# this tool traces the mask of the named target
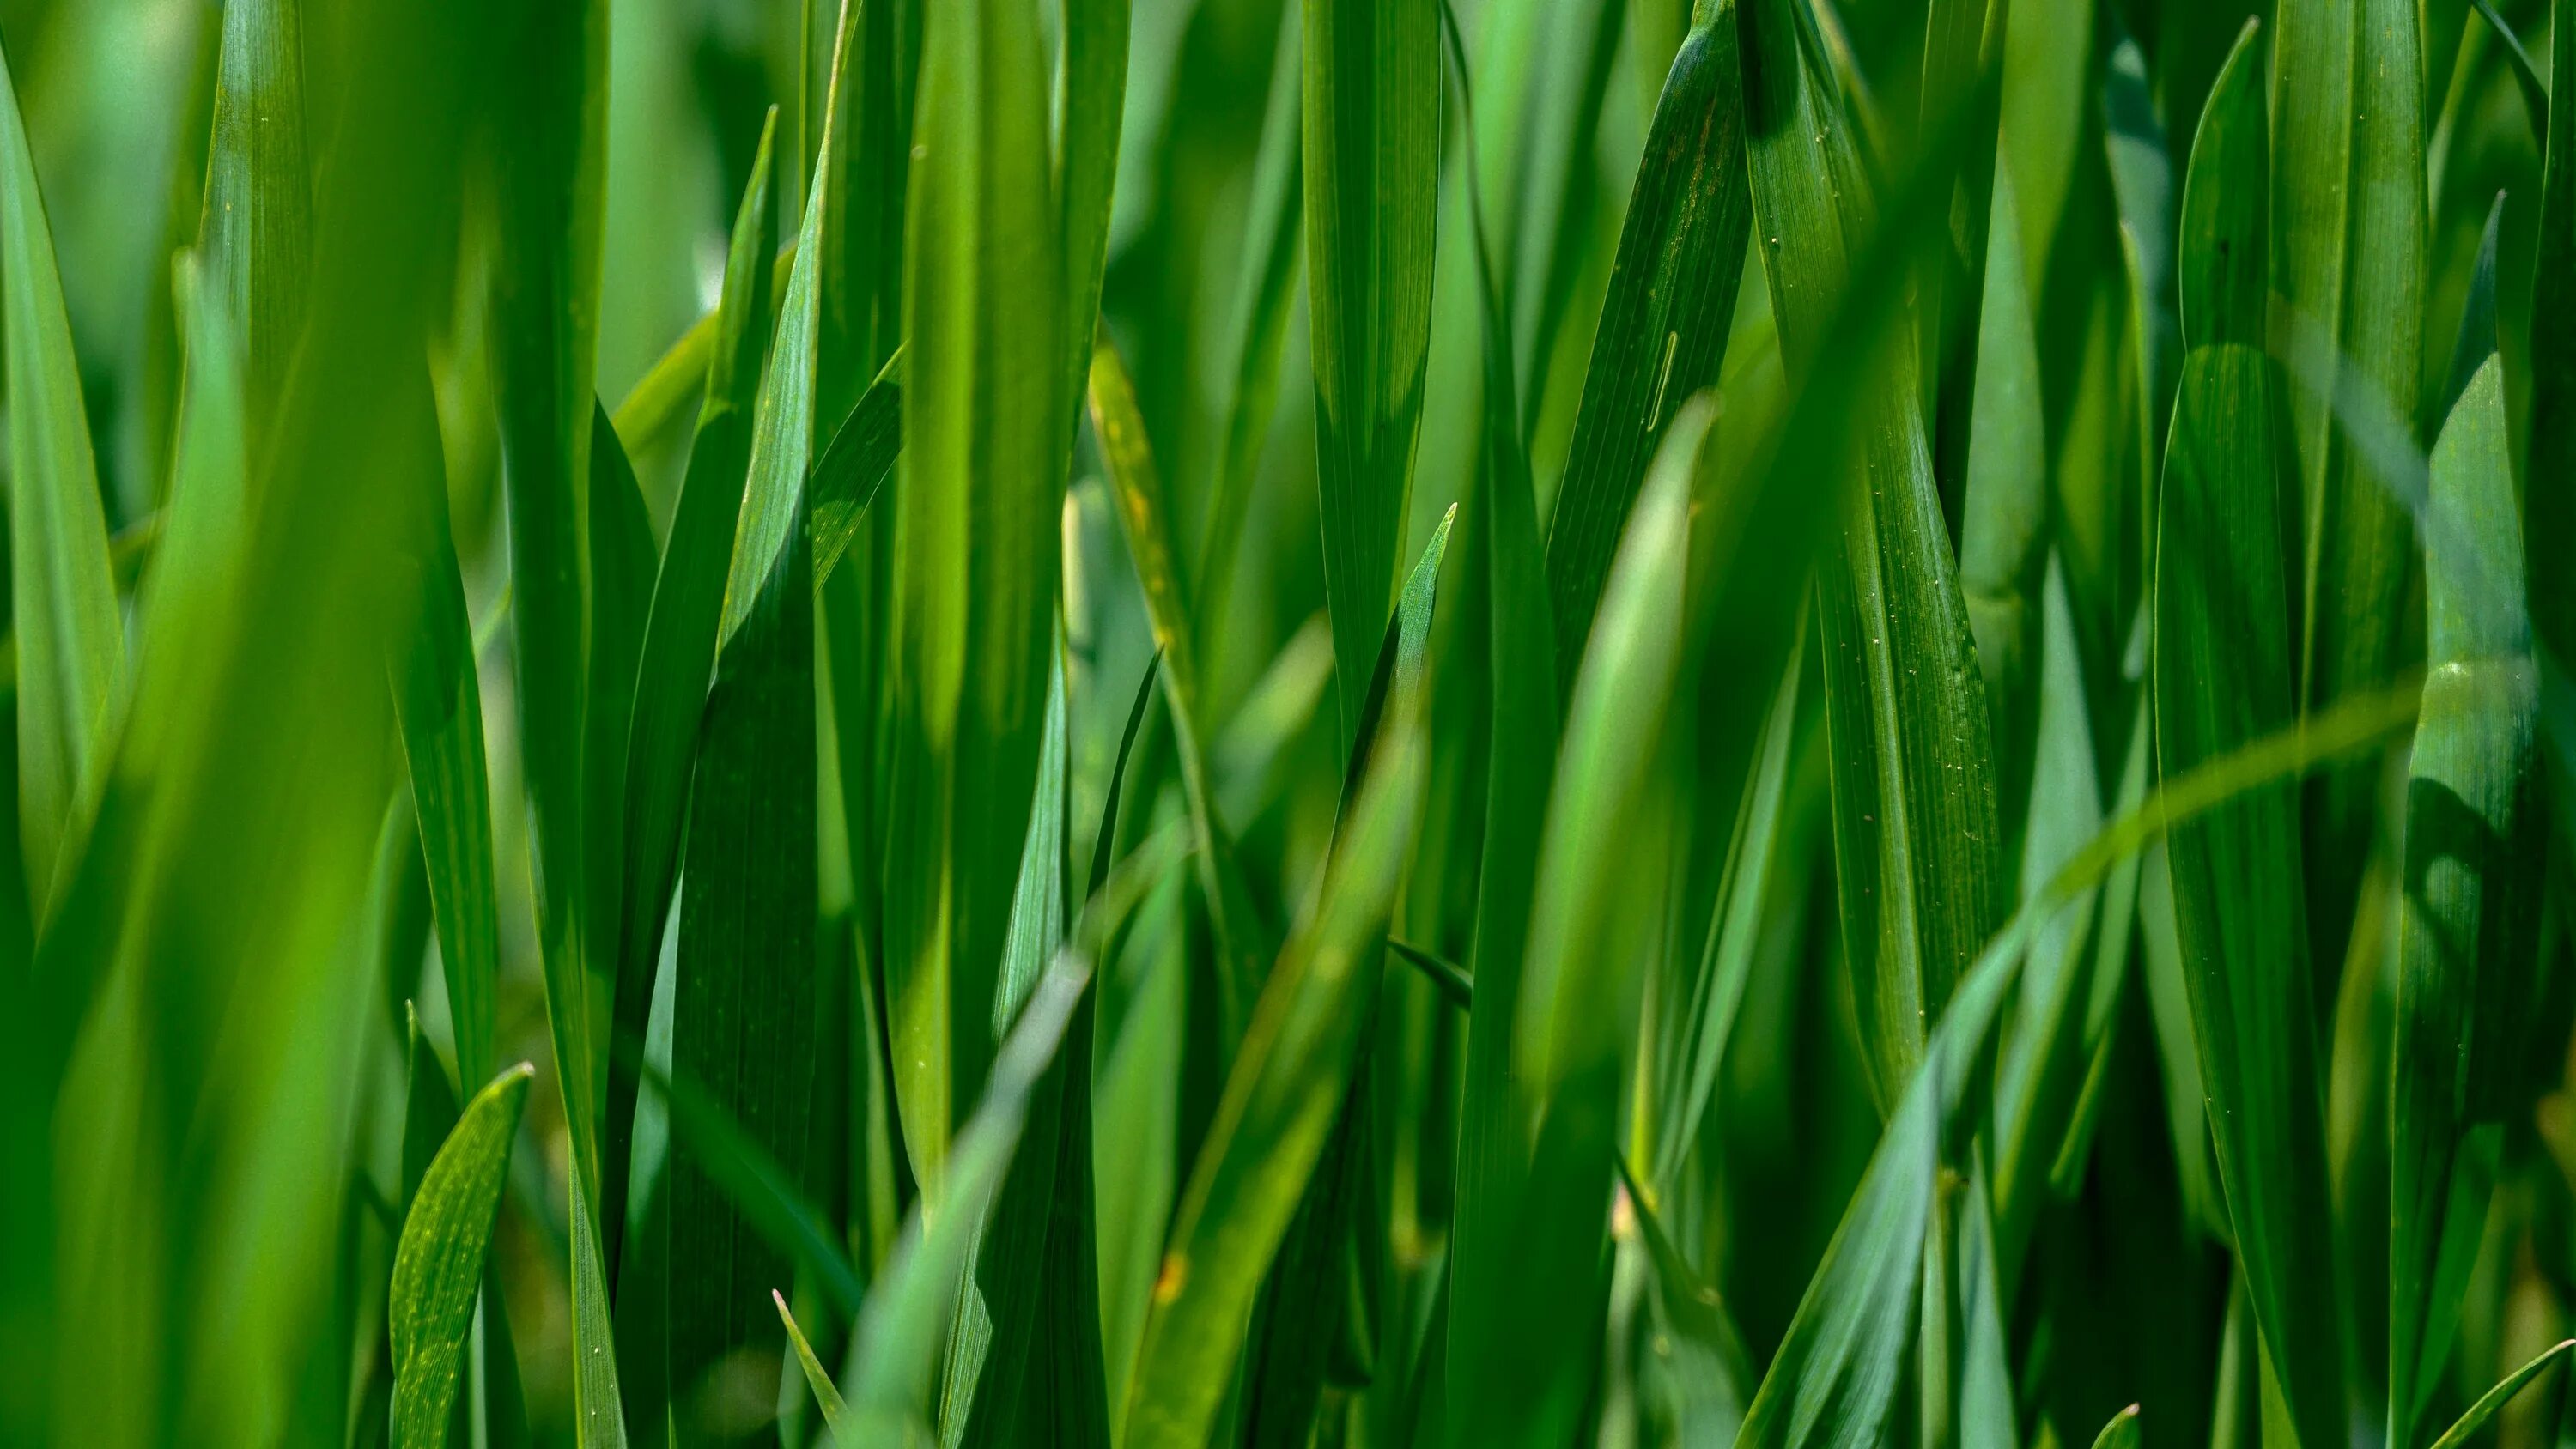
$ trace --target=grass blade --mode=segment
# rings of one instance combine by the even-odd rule
[[[2552,1346],[2507,1376],[2483,1395],[2432,1445],[2430,1449],[2459,1449],[2471,1442],[2501,1409],[2543,1372],[2576,1349],[2576,1340],[2567,1340]]]
[[[2154,696],[2159,773],[2167,780],[2296,719],[2274,449],[2279,386],[2272,361],[2261,352],[2267,151],[2255,29],[2249,25],[2215,86],[2195,141],[2183,199],[2182,296],[2186,355],[2166,460],[2156,553]],[[2256,790],[2172,834],[2168,850],[2186,985],[2223,1188],[2253,1312],[2301,1443],[2343,1443],[2342,1352],[2329,1241],[2315,1226],[2327,1220],[2323,1126],[2296,813],[2286,788]]]
[[[1557,633],[1557,675],[1561,689],[1570,692],[1611,558],[1660,441],[1682,401],[1716,381],[1735,307],[1753,204],[1746,181],[1742,72],[1735,0],[1718,0],[1686,36],[1657,104],[1613,263],[1612,279],[1596,331],[1564,478],[1559,485],[1547,541],[1548,579]]]
[[[13,76],[0,62],[0,292],[7,379],[12,611],[18,649],[18,768],[19,826],[30,898],[43,922],[64,857],[87,827],[106,770],[110,699],[123,675],[125,651],[90,432],[54,248]]]
[[[603,1225],[610,1262],[617,1261],[625,1220],[637,1081],[622,1046],[643,1041],[680,849],[689,778],[713,667],[725,579],[744,490],[771,321],[767,284],[776,222],[772,200],[775,109],[768,118],[733,229],[706,396],[648,608],[626,743],[619,910],[615,920],[610,1069],[604,1128]]]
[[[2576,537],[2576,465],[2576,338],[2567,329],[2542,325],[2532,329],[2530,423],[2523,522],[2530,611],[2538,655],[2562,672],[2576,657],[2576,577],[2556,565],[2545,540]],[[2576,316],[2576,104],[2553,104],[2548,113],[2533,278],[2532,315],[2537,318]],[[2550,753],[2560,852],[2576,851],[2576,758],[2562,740]],[[2576,76],[2576,5],[2559,0],[2554,4],[2550,46],[2553,76]]]
[[[2390,679],[2413,543],[2404,512],[2365,456],[2339,429],[2325,400],[2347,385],[2361,385],[2385,401],[2413,439],[2418,405],[2426,265],[2425,111],[2417,9],[2401,0],[2285,0],[2274,16],[2270,279],[2288,317],[2306,317],[2324,330],[2327,386],[2295,391],[2289,402],[2304,502],[2305,582],[2299,615],[2299,703],[2312,710]],[[2305,807],[2310,928],[2319,962],[2341,966],[2368,837],[2374,776],[2359,766],[2311,781]]]
[[[1438,0],[1304,0],[1303,169],[1326,593],[1332,617],[1343,746],[1358,738],[1361,705],[1388,615],[1409,496],[1428,348],[1440,122]]]
[[[900,381],[903,360],[899,348],[838,426],[809,479],[814,584],[819,597],[829,577],[856,538],[900,452],[902,405]]]
[[[803,1375],[822,1412],[828,1437],[840,1443],[849,1416],[846,1404],[815,1355],[807,1339],[794,1320],[784,1295],[773,1289],[772,1298]]]
[[[2143,1442],[2140,1409],[2138,1405],[2132,1404],[2113,1417],[2105,1426],[2094,1442],[2094,1449],[2139,1449]]]
[[[988,1021],[1038,760],[1061,569],[1060,505],[1072,421],[1063,389],[1062,225],[1051,198],[1044,59],[1032,0],[980,0],[925,7],[918,121],[906,214],[904,449],[896,498],[891,725],[883,961],[897,1105],[915,1174],[935,1201],[951,1128],[951,1103],[975,1095],[995,1045]]]
[[[223,7],[219,64],[198,242],[208,269],[242,333],[256,431],[264,427],[278,400],[301,324],[313,244],[303,57],[303,0],[262,0]]]
[[[462,1374],[463,1357],[500,1197],[511,1141],[515,1136],[534,1069],[523,1063],[502,1073],[467,1105],[455,1128],[426,1169],[402,1233],[387,1302],[396,1369],[393,1442],[397,1449],[443,1445]]]
[[[2390,1275],[2390,1442],[2410,1442],[2451,1351],[2469,1271],[2484,1229],[2499,1137],[2522,1086],[2526,1004],[2540,998],[2540,908],[2548,829],[2538,792],[2537,685],[2518,562],[2523,553],[2512,476],[2502,359],[2497,355],[2492,303],[2495,221],[2490,221],[2481,271],[2489,302],[2472,301],[2459,352],[2471,375],[2433,448],[2427,549],[2428,675],[2410,766],[2396,992]]]

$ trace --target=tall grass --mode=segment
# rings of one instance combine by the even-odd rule
[[[2557,1445],[2576,1441],[2576,916],[2576,105],[2576,15],[2543,0],[0,0],[0,427],[6,427],[8,799],[0,846],[0,1444],[811,1445],[1108,1449]]]

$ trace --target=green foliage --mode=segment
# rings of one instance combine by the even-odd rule
[[[2562,1360],[2576,1328],[2576,681],[2576,105],[2576,13],[2560,0],[777,0],[11,0],[0,11],[0,389],[9,529],[0,862],[0,1443],[1134,1449],[1942,1449],[2554,1445],[2576,1424]]]

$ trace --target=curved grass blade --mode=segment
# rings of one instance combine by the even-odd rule
[[[1063,242],[1050,179],[1045,65],[1033,0],[979,0],[925,7],[916,134],[906,212],[904,447],[895,510],[883,965],[896,1101],[915,1175],[935,1201],[952,1124],[951,1103],[975,1095],[995,1046],[989,1019],[1037,766],[1053,640],[1062,549],[1060,509],[1072,420],[1064,390]]]
[[[711,1101],[796,1184],[803,1182],[814,1075],[818,843],[814,620],[807,486],[813,433],[823,187],[838,137],[827,130],[803,213],[802,235],[752,416],[748,473],[716,630],[714,673],[697,731],[681,884],[672,1019],[672,1076],[704,1086]],[[784,1258],[717,1181],[713,1162],[686,1150],[672,1160],[670,1181],[669,1382],[674,1399],[693,1392],[701,1375],[739,1350],[776,1353],[779,1340],[757,1298],[787,1276]],[[850,29],[842,26],[831,73],[838,84]]]
[[[1418,436],[1429,337],[1440,122],[1438,0],[1304,0],[1303,170],[1325,582],[1334,640],[1344,752],[1360,733],[1360,708],[1389,612]]]
[[[2168,781],[2296,719],[2275,458],[2279,379],[2262,351],[2267,145],[2255,29],[2249,25],[2216,83],[2196,137],[2183,198],[2182,297],[2185,356],[2163,480],[2156,562],[2153,692],[2159,772]],[[2295,799],[2286,787],[2253,791],[2170,836],[2168,851],[2187,993],[2226,1203],[2255,1321],[2302,1444],[2343,1443],[2342,1352],[2329,1238],[2320,1086]]]
[[[0,314],[0,344],[6,351],[12,606],[19,656],[17,699],[19,828],[29,891],[40,924],[47,918],[62,860],[85,830],[106,774],[110,700],[125,670],[124,637],[108,555],[107,532],[75,351],[42,197],[11,69],[0,59]]]
[[[312,226],[303,58],[303,0],[261,0],[224,7],[198,247],[243,336],[254,433],[262,431],[278,400],[301,324],[311,261]]]
[[[2521,1084],[2527,1004],[2540,998],[2540,908],[2549,829],[2538,791],[2538,688],[2518,564],[2523,552],[2512,476],[2502,360],[2496,352],[2492,297],[2495,226],[2490,222],[2481,268],[2487,299],[2472,299],[2460,349],[2472,372],[2436,442],[2431,461],[2432,520],[2426,534],[2429,673],[2410,764],[2396,995],[2390,1274],[2390,1443],[2410,1442],[2449,1354],[2485,1221],[2501,1131]]]
[[[723,329],[720,304],[699,316],[659,359],[654,360],[612,412],[612,424],[630,449],[640,452],[649,451],[665,434],[688,417],[689,403],[700,400],[714,359],[723,346],[719,335]],[[783,290],[797,251],[792,239],[773,256],[769,270],[769,295]]]
[[[902,400],[900,383],[903,360],[900,346],[835,430],[809,480],[814,586],[819,597],[832,572],[848,550],[893,469],[901,447]]]
[[[1981,671],[1931,466],[1912,347],[1891,350],[1869,377],[1860,404],[1860,477],[1843,483],[1843,540],[1819,582],[1837,864],[1846,942],[1876,1092],[1889,1103],[1911,1074],[1924,1029],[2000,915],[2004,879],[1990,727]],[[1830,313],[1850,285],[1853,247],[1874,225],[1863,177],[1828,77],[1803,37],[1795,0],[1751,0],[1742,11],[1752,196],[1784,359],[1793,375],[1810,367]],[[1993,83],[1990,76],[1968,91],[1971,102]],[[1952,134],[1946,157],[1965,141]]]
[[[2286,318],[2309,318],[2324,331],[2327,386],[2288,399],[2304,501],[2305,577],[2299,612],[2298,703],[2311,710],[2390,679],[2413,544],[2405,516],[2362,451],[2336,425],[2328,399],[2344,386],[2362,386],[2386,401],[2412,440],[2418,407],[2426,267],[2425,113],[2417,9],[2405,0],[2285,0],[2275,8],[2271,84],[2273,113],[2269,274]],[[2304,807],[2309,925],[2318,960],[2339,969],[2351,924],[2373,806],[2374,774],[2358,765],[2310,782]]]
[[[2119,1412],[2107,1423],[2094,1442],[2094,1449],[2138,1449],[2143,1442],[2140,1407],[2133,1403]]]
[[[1214,1422],[1259,1289],[1298,1212],[1346,1101],[1381,963],[1378,947],[1420,806],[1424,749],[1419,677],[1430,604],[1428,580],[1435,577],[1446,536],[1445,526],[1427,552],[1382,655],[1359,728],[1360,744],[1320,886],[1305,919],[1289,937],[1258,1003],[1182,1197],[1131,1378],[1122,1443],[1129,1449],[1196,1449]],[[1409,687],[1387,688],[1397,673],[1413,677]]]
[[[1682,44],[1655,110],[1596,331],[1565,473],[1557,492],[1547,539],[1547,573],[1556,634],[1556,672],[1560,690],[1570,693],[1611,559],[1655,452],[1681,402],[1716,381],[1733,315],[1753,208],[1744,161],[1746,133],[1736,0],[1708,4]]]
[[[470,1102],[424,1174],[401,1235],[388,1296],[389,1327],[394,1355],[393,1443],[397,1449],[443,1445],[462,1374],[463,1356],[513,1140],[521,1117],[533,1068],[523,1063],[502,1073]]]
[[[2517,1395],[2542,1373],[2576,1348],[2576,1340],[2567,1340],[2552,1346],[2507,1376],[2483,1395],[2432,1445],[2430,1449],[2462,1449]]]
[[[690,775],[713,669],[724,586],[742,502],[771,326],[767,285],[776,224],[771,195],[776,117],[772,108],[735,221],[716,327],[709,384],[647,614],[624,753],[625,795],[618,918],[612,923],[614,975],[602,1186],[603,1226],[610,1262],[618,1261],[625,1223],[637,1080],[622,1045],[644,1039],[679,853]]]

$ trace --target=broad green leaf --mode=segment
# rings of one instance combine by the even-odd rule
[[[1299,1207],[1346,1098],[1369,1002],[1374,998],[1385,920],[1419,811],[1424,752],[1419,686],[1387,689],[1387,676],[1400,669],[1417,678],[1445,528],[1427,551],[1382,656],[1360,728],[1367,763],[1346,787],[1349,797],[1309,909],[1286,943],[1257,1004],[1181,1199],[1130,1381],[1122,1443],[1130,1449],[1195,1449],[1210,1432],[1258,1290]]]
[[[702,1086],[712,1102],[795,1183],[804,1179],[814,1087],[818,838],[814,620],[807,486],[813,433],[822,190],[836,136],[826,133],[765,373],[751,414],[748,469],[715,638],[714,678],[698,717],[681,880],[672,1018],[672,1076]],[[683,1143],[670,1175],[669,1386],[676,1403],[692,1393],[707,1370],[744,1348],[774,1354],[779,1340],[759,1299],[786,1277],[785,1256],[756,1233],[744,1205],[720,1187],[710,1162]],[[848,31],[843,27],[831,73],[838,77]]]
[[[1892,349],[1866,383],[1853,424],[1860,436],[1857,476],[1841,483],[1842,537],[1818,584],[1844,939],[1876,1093],[1889,1104],[1911,1074],[1926,1026],[1997,921],[2003,897],[2002,847],[1985,689],[1932,470],[1911,348]],[[1793,375],[1808,369],[1853,273],[1854,249],[1874,225],[1864,177],[1826,76],[1802,34],[1795,0],[1755,0],[1742,10],[1753,205],[1785,362]]]
[[[0,344],[6,354],[12,607],[19,657],[17,698],[19,827],[30,898],[43,921],[67,853],[77,849],[107,773],[109,703],[126,663],[123,630],[107,553],[107,533],[79,372],[46,212],[11,69],[0,63]]]
[[[1429,333],[1440,124],[1438,0],[1304,0],[1303,172],[1324,572],[1333,630],[1343,746],[1357,738],[1361,705],[1393,596],[1420,421]]]
[[[2249,26],[2215,86],[2195,141],[2183,199],[2182,287],[2185,358],[2163,478],[2156,561],[2153,694],[2159,773],[2168,780],[2296,720],[2288,589],[2282,578],[2281,491],[2273,471],[2280,389],[2272,361],[2261,352],[2267,149],[2254,28]],[[2328,1222],[2320,1083],[2295,797],[2286,787],[2254,790],[2171,835],[2168,852],[2186,988],[2222,1185],[2252,1311],[2301,1444],[2344,1443],[2342,1353]]]
[[[904,438],[895,508],[883,973],[903,1143],[927,1195],[938,1201],[954,1101],[974,1096],[995,1045],[989,1019],[1039,753],[1060,573],[1060,509],[1072,416],[1064,382],[1063,242],[1050,181],[1045,63],[1033,0],[979,0],[925,7],[910,193],[906,204]]]
[[[455,1128],[428,1167],[404,1224],[387,1299],[395,1364],[393,1443],[400,1449],[443,1445],[462,1374],[465,1348],[509,1156],[534,1070],[524,1063],[503,1072],[465,1107]]]
[[[713,667],[725,578],[742,501],[771,325],[768,286],[776,223],[771,198],[775,112],[768,117],[733,228],[708,387],[649,605],[624,753],[625,792],[619,913],[613,924],[615,965],[602,1201],[612,1260],[624,1227],[637,1085],[621,1044],[643,1041],[679,853],[690,775]]]
[[[2284,318],[2303,318],[2322,331],[2327,386],[2288,399],[2301,486],[2305,575],[2292,623],[2300,631],[2296,704],[2312,710],[2391,678],[2413,545],[2404,512],[2370,462],[2337,425],[2327,400],[2348,385],[2375,393],[2415,437],[2426,276],[2425,108],[2417,7],[2406,0],[2284,0],[2273,13],[2269,279]],[[2317,960],[2340,967],[2369,835],[2376,776],[2357,765],[2309,783],[2306,800],[2304,889]]]
[[[262,0],[223,6],[219,63],[197,246],[242,335],[255,432],[264,428],[276,404],[301,326],[312,247],[302,0]]]
[[[1653,120],[1618,244],[1610,286],[1596,331],[1567,466],[1556,496],[1547,539],[1547,570],[1557,643],[1556,676],[1561,690],[1570,692],[1612,557],[1656,449],[1682,402],[1716,380],[1734,311],[1753,208],[1746,181],[1742,70],[1735,0],[1707,5],[1676,56]]]
[[[2511,465],[2502,358],[2497,355],[2492,302],[2496,229],[2491,219],[2481,268],[2486,304],[2472,298],[2459,352],[2470,373],[2433,450],[2426,540],[2429,673],[2410,765],[2397,970],[2390,1267],[2390,1441],[2410,1442],[2452,1349],[2469,1270],[2484,1230],[2501,1132],[2518,1105],[2528,1003],[2540,998],[2540,911],[2548,829],[2538,792],[2537,681],[2518,560],[2523,552]]]
[[[2459,1449],[2471,1442],[2502,1408],[2542,1373],[2576,1348],[2576,1340],[2567,1340],[2552,1346],[2507,1376],[2483,1395],[2432,1445],[2430,1449]]]

